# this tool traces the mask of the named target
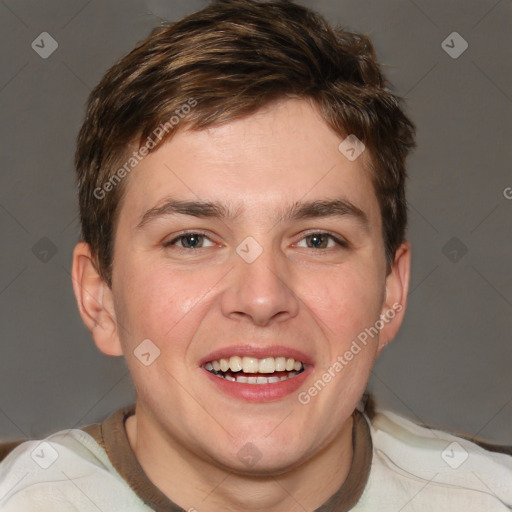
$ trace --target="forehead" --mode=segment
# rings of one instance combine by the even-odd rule
[[[239,213],[238,218],[250,217],[254,214],[272,216],[275,211],[282,212],[284,205],[320,199],[344,198],[363,210],[371,223],[381,223],[377,201],[369,172],[369,155],[365,152],[352,162],[339,148],[343,138],[329,127],[313,104],[306,100],[285,100],[270,105],[247,117],[201,130],[182,129],[158,149],[144,158],[127,179],[125,195],[121,209],[121,218],[128,216],[132,225],[144,212],[169,196],[186,200],[221,202]]]

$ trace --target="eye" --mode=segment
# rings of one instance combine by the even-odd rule
[[[345,241],[340,239],[329,233],[323,232],[315,232],[309,234],[302,238],[298,245],[299,246],[314,249],[329,249],[334,247],[339,246],[346,248],[348,247],[348,243]],[[306,245],[299,245],[305,240]]]
[[[180,248],[185,249],[197,249],[206,247],[210,247],[215,245],[206,235],[202,233],[191,232],[189,233],[182,234],[169,241],[164,243],[163,246],[167,247],[175,245]]]

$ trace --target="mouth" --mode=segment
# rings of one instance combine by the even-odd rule
[[[294,395],[297,391],[313,373],[314,367],[313,359],[304,353],[293,348],[282,346],[259,346],[254,345],[236,345],[216,351],[207,356],[199,362],[200,369],[217,391],[232,398],[247,402],[265,402],[279,400]]]
[[[290,357],[281,356],[275,357],[265,357],[260,359],[255,357],[234,355],[228,358],[221,358],[206,362],[203,366],[204,369],[213,375],[220,378],[234,383],[259,385],[270,384],[274,384],[291,379],[296,377],[305,371],[306,366],[303,362]]]

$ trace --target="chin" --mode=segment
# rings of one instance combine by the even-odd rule
[[[307,454],[303,452],[299,453],[298,448],[292,445],[279,443],[279,447],[275,446],[277,443],[267,443],[262,447],[263,441],[260,444],[249,441],[241,444],[237,443],[238,449],[232,444],[221,453],[226,454],[219,457],[219,452],[211,454],[211,458],[215,461],[216,465],[227,471],[246,476],[267,478],[280,475],[291,471],[298,467],[308,459]]]

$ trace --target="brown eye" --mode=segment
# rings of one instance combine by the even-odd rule
[[[310,243],[308,243],[308,247],[315,248],[327,248],[328,246],[328,242],[329,236],[324,234],[314,234],[309,236],[305,238],[310,240]]]
[[[208,239],[204,234],[198,233],[187,233],[179,236],[170,241],[165,243],[163,247],[167,247],[175,245],[179,248],[188,249],[197,249],[215,245],[215,244]],[[207,240],[210,245],[205,245]]]
[[[304,237],[299,243],[300,244],[305,241],[305,245],[298,245],[304,247],[311,249],[329,249],[338,246],[344,247],[348,247],[348,243],[341,240],[335,237],[329,233],[317,232],[319,233],[312,233]]]
[[[180,236],[180,240],[182,240],[182,246],[186,248],[197,248],[201,246],[203,241],[203,235],[195,234],[189,234],[181,237]]]

